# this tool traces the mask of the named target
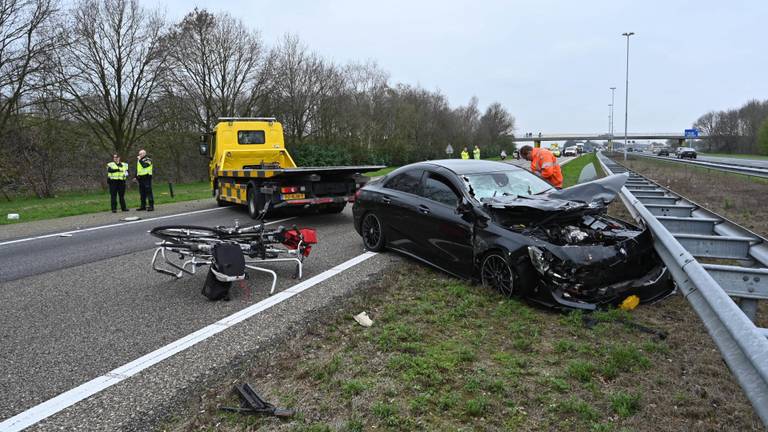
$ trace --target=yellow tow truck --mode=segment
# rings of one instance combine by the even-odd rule
[[[345,208],[346,203],[354,201],[355,193],[370,179],[362,174],[385,167],[381,166],[298,167],[284,146],[283,126],[272,117],[234,118],[220,118],[212,132],[202,135],[199,150],[201,155],[209,157],[209,175],[213,195],[220,206],[235,204],[247,206],[250,217],[256,218],[263,209],[295,208],[326,213],[339,213]]]

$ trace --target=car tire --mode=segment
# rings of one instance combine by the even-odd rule
[[[481,282],[484,287],[496,290],[505,295],[510,297],[516,294],[515,283],[517,274],[506,257],[499,251],[489,253],[482,258],[480,269],[480,276]]]
[[[367,250],[375,252],[380,252],[384,250],[385,241],[383,231],[383,227],[378,216],[372,212],[365,214],[361,223],[361,234],[364,246]]]

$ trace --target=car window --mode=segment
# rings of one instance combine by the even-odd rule
[[[426,179],[423,190],[421,195],[428,199],[453,207],[458,207],[459,197],[449,185],[448,181],[441,176],[430,173]]]
[[[410,170],[399,174],[388,180],[384,187],[386,188],[414,194],[418,193],[422,172],[422,170]]]
[[[265,131],[261,130],[255,131],[238,131],[238,144],[265,144]]]
[[[465,175],[471,186],[476,199],[489,198],[496,196],[511,195],[515,196],[522,195],[534,195],[551,190],[551,185],[532,174],[523,170],[510,170],[508,171],[502,171],[486,173],[470,174]]]

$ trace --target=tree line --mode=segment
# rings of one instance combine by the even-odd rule
[[[287,34],[269,46],[257,31],[230,14],[194,9],[177,22],[169,22],[157,10],[141,7],[137,0],[77,0],[66,8],[57,0],[0,0],[0,191],[7,196],[32,193],[40,197],[50,197],[58,190],[91,188],[105,184],[104,165],[112,152],[131,163],[138,148],[146,148],[155,159],[160,179],[177,182],[206,179],[206,160],[196,155],[197,134],[211,130],[220,116],[274,116],[284,124],[287,145],[301,165],[364,163],[397,164],[442,157],[449,143],[457,154],[464,147],[480,146],[485,155],[514,150],[508,136],[514,131],[515,119],[500,103],[492,103],[482,113],[475,97],[464,106],[452,107],[442,93],[407,84],[392,83],[387,72],[373,61],[338,64],[315,53],[295,35]]]
[[[761,154],[768,155],[768,101],[751,100],[740,107],[735,109],[708,112],[697,119],[694,125],[701,133],[710,136],[710,139],[701,140],[700,145],[705,151],[716,152],[750,154]]]

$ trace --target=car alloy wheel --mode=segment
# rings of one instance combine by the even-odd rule
[[[514,294],[514,279],[515,275],[506,259],[501,255],[497,253],[493,253],[488,255],[483,259],[481,267],[481,278],[483,286],[497,290],[503,294],[510,296]]]
[[[361,232],[365,248],[371,251],[378,252],[383,250],[384,241],[381,223],[378,217],[373,213],[367,213],[362,221]]]

